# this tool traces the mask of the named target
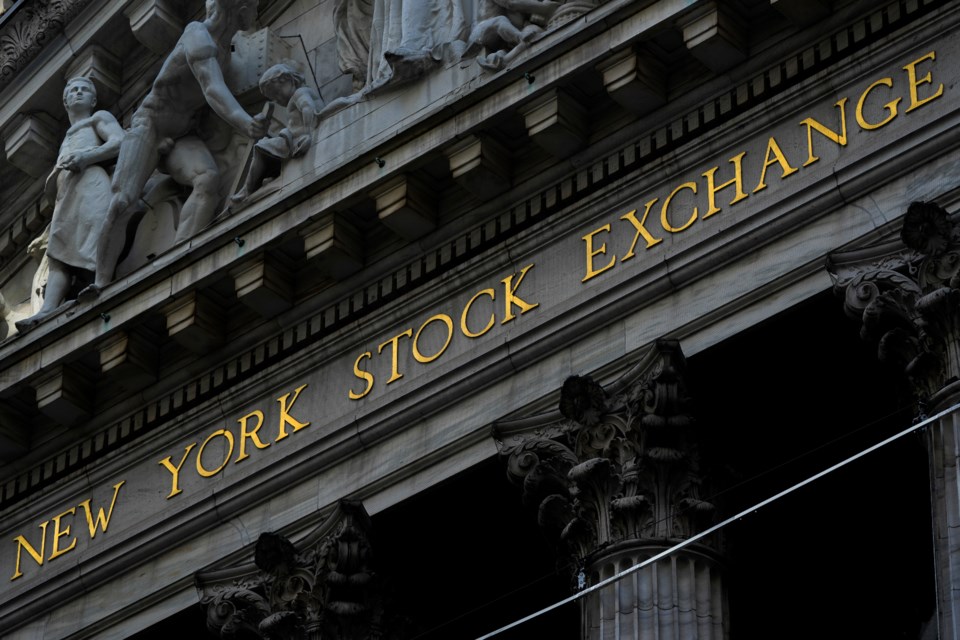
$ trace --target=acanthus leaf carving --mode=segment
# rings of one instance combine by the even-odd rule
[[[904,216],[899,243],[888,243],[875,249],[833,253],[828,259],[828,269],[834,281],[834,292],[843,296],[846,313],[861,323],[861,338],[877,344],[878,358],[899,368],[906,374],[917,397],[922,401],[933,396],[942,386],[960,377],[960,224],[941,207],[930,202],[913,202]]]
[[[202,604],[206,606],[208,630],[222,638],[257,637],[267,640],[377,640],[397,637],[403,624],[397,623],[384,630],[384,607],[381,581],[371,567],[372,551],[369,540],[371,524],[361,503],[343,500],[332,515],[316,530],[295,544],[281,534],[269,532],[258,537],[253,563],[226,570],[203,572],[196,578]]]
[[[42,50],[46,44],[62,31],[67,23],[89,4],[90,0],[37,0],[17,9],[15,14],[8,17],[7,23],[0,32],[0,90],[8,85]]]
[[[703,498],[698,452],[691,436],[692,421],[684,378],[684,360],[676,341],[658,341],[646,359],[619,381],[605,388],[587,376],[571,376],[563,385],[558,411],[541,417],[540,421],[528,418],[497,425],[500,442],[511,442],[500,449],[507,462],[508,477],[523,488],[524,503],[537,507],[539,525],[575,567],[614,544],[625,541],[662,541],[687,538],[708,527],[715,507]]]

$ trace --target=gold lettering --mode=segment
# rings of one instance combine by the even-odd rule
[[[607,249],[606,243],[602,243],[599,248],[595,250],[593,246],[593,236],[598,233],[603,232],[609,233],[611,229],[611,225],[607,224],[590,232],[582,237],[586,245],[586,275],[580,282],[585,282],[613,267],[616,261],[616,255],[611,255],[610,259],[606,265],[598,269],[594,269],[593,259],[596,255],[605,254]]]
[[[866,121],[863,114],[863,107],[869,93],[878,86],[893,87],[893,80],[889,77],[885,77],[875,82],[865,89],[858,101],[855,114],[858,125],[864,130],[875,130],[885,125],[895,118],[897,114],[897,106],[901,99],[899,97],[894,100],[883,105],[883,108],[887,110],[889,114],[887,117],[878,123],[873,124]]]
[[[84,501],[79,505],[85,510],[86,519],[91,539],[95,538],[98,527],[105,533],[106,533],[117,499],[121,487],[126,481],[121,481],[114,486],[114,493],[107,513],[105,515],[102,506],[97,511],[96,519],[93,517],[90,498]],[[191,447],[195,445],[194,442]]]
[[[528,270],[532,268],[535,264],[529,264],[521,270],[517,279],[516,284],[511,285],[515,273],[502,280],[505,292],[505,311],[504,318],[500,323],[504,324],[510,321],[515,317],[512,311],[513,305],[517,305],[520,309],[520,315],[521,315],[539,306],[539,303],[529,304],[517,296],[516,292]]]
[[[661,238],[655,238],[645,229],[645,223],[653,205],[659,201],[657,197],[645,204],[645,211],[641,220],[638,222],[635,215],[637,210],[633,210],[620,217],[620,219],[629,221],[635,228],[636,232],[628,252],[621,258],[621,263],[635,256],[635,248],[638,240],[642,236],[647,243],[645,248],[648,249],[664,240]]]
[[[447,315],[442,313],[433,316],[428,319],[421,325],[413,339],[412,346],[412,352],[415,359],[421,363],[428,363],[434,361],[443,354],[450,343],[453,335],[453,320]],[[418,341],[420,336],[423,331],[430,323],[435,321],[441,321],[447,328],[447,336],[443,345],[438,352],[431,356],[427,356],[423,355],[418,346]]]
[[[61,530],[60,521],[63,516],[72,515],[76,512],[76,507],[74,507],[52,518],[54,525],[54,537],[52,541],[52,549],[48,560],[51,560],[66,553],[75,548],[77,541],[74,536],[71,543],[65,548],[61,549],[59,546],[59,538],[70,535],[70,526],[68,525]]]
[[[378,346],[378,354],[382,353],[383,348],[388,345],[392,345],[391,364],[391,376],[387,381],[387,385],[403,377],[398,368],[398,343],[400,338],[407,337],[411,337],[413,332],[411,328],[396,336]]]
[[[255,447],[259,449],[264,449],[268,447],[270,443],[263,443],[258,436],[258,432],[264,422],[264,415],[262,411],[258,410],[257,409],[237,420],[240,425],[240,435],[239,439],[240,443],[240,452],[235,462],[238,462],[250,457],[245,448],[247,439],[252,440]],[[255,416],[258,422],[252,430],[248,430],[247,425],[247,420]]]
[[[275,441],[280,441],[288,436],[286,429],[287,424],[291,425],[294,433],[310,425],[310,422],[301,422],[292,417],[290,413],[302,390],[308,386],[306,383],[294,390],[292,399],[287,405],[287,399],[292,393],[285,394],[276,400],[280,405],[279,434]]]
[[[360,362],[365,358],[372,358],[372,352],[365,352],[358,357],[354,365],[354,375],[358,378],[366,382],[366,388],[360,393],[355,393],[352,389],[348,391],[348,397],[353,400],[358,400],[366,396],[372,390],[374,383],[374,378],[373,374],[360,368]]]
[[[697,184],[693,182],[687,182],[677,186],[664,201],[661,212],[661,223],[664,230],[673,233],[681,232],[689,227],[698,218],[698,209],[695,205],[691,215],[683,225],[679,227],[672,227],[668,220],[668,208],[673,198],[683,189],[688,189],[695,194],[697,193]]]
[[[917,89],[919,85],[928,83],[932,84],[932,73],[928,72],[923,76],[919,78],[917,76],[916,65],[926,60],[935,60],[935,51],[932,51],[914,61],[909,63],[903,67],[908,72],[910,97],[911,100],[910,105],[904,112],[907,113],[943,95],[944,86],[941,82],[935,93],[923,99],[919,98]]]
[[[784,154],[775,139],[771,136],[768,141],[765,159],[762,169],[760,179],[753,193],[763,190],[767,187],[765,181],[767,169],[776,163],[780,165],[782,171],[781,178],[782,179],[796,172],[799,169],[790,166]]]
[[[807,166],[819,160],[819,156],[815,156],[813,152],[813,141],[812,134],[815,129],[819,133],[839,146],[845,146],[847,143],[847,130],[845,108],[845,104],[848,98],[843,98],[834,105],[840,109],[841,129],[841,133],[838,134],[812,118],[807,118],[800,122],[801,126],[805,125],[807,127],[808,147],[808,159],[802,166]]]
[[[23,575],[20,569],[21,555],[21,550],[26,549],[28,553],[40,567],[44,561],[45,539],[46,529],[49,521],[44,521],[39,527],[41,530],[41,548],[39,552],[21,535],[16,537],[13,541],[17,544],[17,554],[16,558],[15,571],[11,579],[11,581]]]
[[[467,338],[478,338],[491,330],[495,323],[495,315],[492,311],[488,322],[482,330],[476,333],[471,332],[467,326],[467,316],[472,305],[480,296],[485,295],[489,296],[491,300],[495,300],[495,290],[491,288],[480,290],[465,305],[461,315],[460,324],[461,331]]]
[[[201,445],[196,460],[196,468],[199,475],[206,478],[212,477],[224,469],[229,462],[229,460],[232,455],[234,447],[234,438],[231,431],[224,429],[219,429],[208,436]],[[203,453],[206,446],[211,440],[218,436],[223,437],[229,443],[229,448],[222,463],[213,470],[209,470],[204,467],[202,461]]]
[[[720,211],[720,207],[716,207],[715,196],[717,192],[730,186],[735,185],[736,191],[734,198],[728,204],[733,205],[749,196],[743,191],[742,180],[742,158],[746,155],[746,151],[741,153],[728,160],[733,163],[735,168],[735,174],[732,179],[719,185],[715,185],[714,179],[715,174],[719,167],[714,167],[703,173],[707,180],[708,211],[703,216],[704,219]]]
[[[169,456],[158,463],[172,473],[172,486],[171,491],[166,498],[169,499],[183,491],[178,486],[179,478],[179,473],[191,450],[196,446],[196,441],[187,446],[184,454],[179,464],[174,467],[172,463],[172,457]]]

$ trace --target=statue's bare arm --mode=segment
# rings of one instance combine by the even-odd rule
[[[261,119],[250,116],[240,105],[227,86],[223,76],[223,72],[217,59],[217,46],[204,26],[200,23],[191,23],[185,30],[181,40],[189,67],[201,88],[207,103],[219,116],[238,130],[253,138],[262,137],[266,131],[266,123]]]
[[[117,157],[123,138],[123,130],[113,115],[106,111],[98,111],[92,115],[94,128],[102,142],[99,146],[75,151],[61,157],[58,164],[61,168],[71,171],[81,171],[89,166]]]

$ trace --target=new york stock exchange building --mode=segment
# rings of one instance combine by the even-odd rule
[[[960,631],[960,3],[952,0],[260,0],[2,0],[0,21],[0,637],[15,639],[451,640],[489,638],[580,640],[957,640]]]

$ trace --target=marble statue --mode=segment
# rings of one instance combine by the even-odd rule
[[[418,78],[441,63],[458,59],[462,53],[469,35],[470,12],[467,0],[337,0],[334,13],[340,69],[353,76],[356,93],[331,101],[320,114],[324,116],[357,102],[385,88]]]
[[[33,328],[60,308],[65,302],[75,278],[86,278],[87,282],[96,268],[98,243],[104,232],[105,213],[111,198],[110,176],[102,165],[117,157],[124,133],[115,117],[107,111],[94,111],[97,97],[93,83],[88,78],[78,77],[68,81],[63,93],[63,101],[70,124],[60,148],[57,164],[45,183],[49,192],[55,191],[54,209],[45,241],[49,269],[42,306],[37,313],[16,323],[17,330],[23,333]]]
[[[266,116],[251,116],[243,109],[224,81],[224,69],[231,55],[231,40],[238,31],[251,29],[258,13],[256,0],[206,0],[207,15],[204,21],[188,23],[173,50],[164,62],[148,94],[133,116],[131,126],[124,136],[112,184],[112,195],[98,249],[94,282],[79,293],[78,299],[82,301],[94,299],[103,287],[111,281],[125,240],[125,227],[131,207],[139,197],[149,177],[159,167],[179,184],[192,188],[182,207],[175,242],[184,242],[210,223],[219,200],[219,172],[214,158],[196,125],[207,107],[233,128],[257,140],[267,132]]]
[[[478,64],[485,69],[493,71],[501,69],[508,64],[527,47],[530,40],[537,34],[541,32],[559,6],[557,2],[546,0],[480,0],[478,20],[471,31],[469,42],[463,57],[478,54],[481,48],[486,52],[477,57]]]
[[[318,121],[318,115],[323,105],[319,92],[305,84],[305,77],[292,63],[284,62],[271,67],[264,72],[259,81],[261,92],[269,101],[286,107],[288,118],[287,126],[274,135],[269,135],[255,142],[249,168],[243,186],[231,199],[236,203],[241,203],[261,186],[268,173],[275,175],[281,161],[303,155],[311,147],[313,131]]]

